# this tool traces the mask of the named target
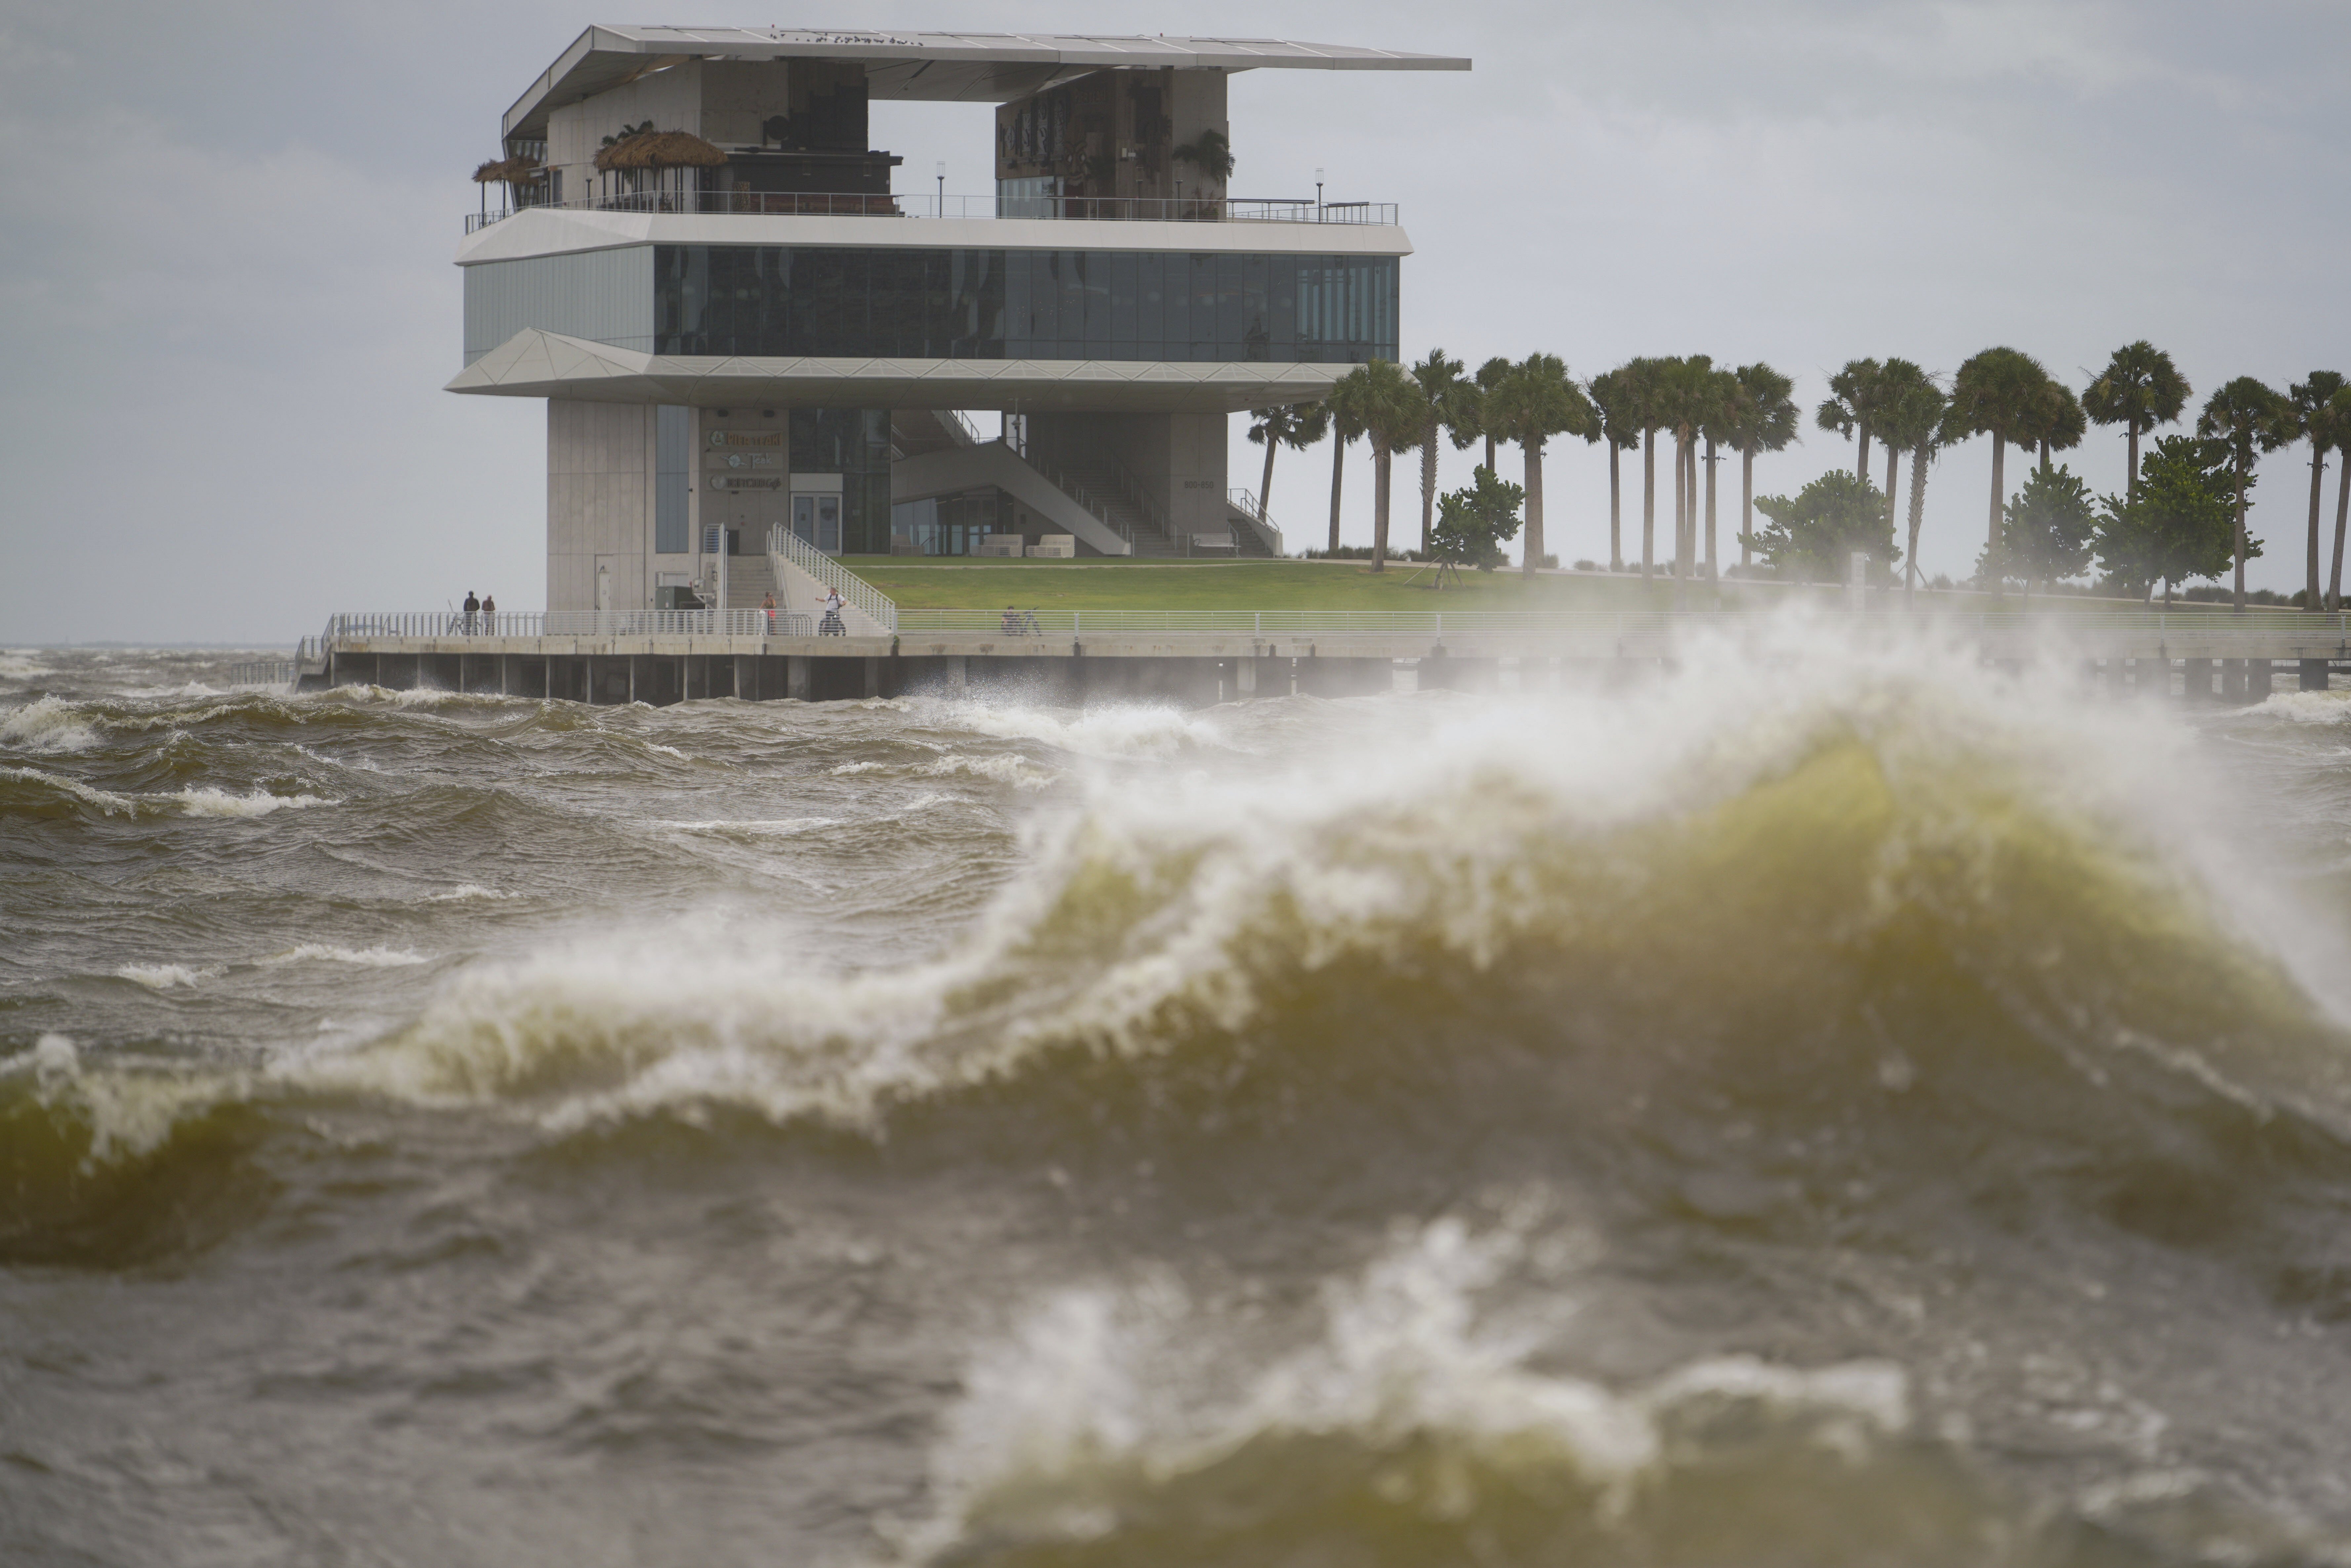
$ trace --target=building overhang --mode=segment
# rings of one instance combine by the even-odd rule
[[[444,390],[472,394],[706,407],[760,406],[1129,413],[1224,413],[1322,399],[1353,366],[1346,363],[1186,362],[1079,361],[977,361],[662,356],[632,351],[533,329],[519,332],[460,372]]]
[[[501,130],[506,138],[544,136],[549,110],[697,57],[758,60],[804,58],[862,64],[871,99],[1002,103],[1099,69],[1165,68],[1232,71],[1262,68],[1468,70],[1469,59],[1281,40],[1146,36],[1013,35],[907,31],[613,26],[600,24],[585,30],[505,113]]]
[[[1076,219],[959,218],[727,214],[672,214],[541,208],[526,210],[468,235],[455,255],[459,266],[644,245],[758,246],[1301,255],[1406,256],[1414,248],[1401,225],[1344,223],[1106,221]]]

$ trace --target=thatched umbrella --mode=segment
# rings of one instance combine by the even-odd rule
[[[657,193],[664,183],[662,171],[714,168],[728,162],[726,154],[715,145],[693,133],[644,130],[620,137],[599,150],[594,158],[594,168],[608,176],[623,172],[652,172],[651,183]],[[685,179],[681,175],[676,182],[675,197],[682,203],[686,197]]]
[[[545,174],[545,167],[534,159],[518,155],[503,160],[487,162],[478,165],[472,177],[474,182],[482,188],[482,212],[486,215],[486,186],[493,183],[503,183],[508,186],[510,205],[515,203],[517,188],[522,184]]]
[[[729,160],[722,150],[698,136],[682,131],[648,131],[624,137],[601,149],[594,157],[594,166],[599,172],[675,168],[708,168],[723,165]]]

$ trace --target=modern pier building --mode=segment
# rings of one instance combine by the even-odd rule
[[[508,109],[457,259],[465,276],[464,364],[449,391],[546,401],[549,612],[597,614],[758,604],[777,580],[767,541],[777,529],[820,554],[1279,554],[1280,537],[1227,481],[1228,423],[1237,410],[1319,398],[1355,363],[1397,355],[1401,260],[1411,249],[1394,206],[1298,191],[1236,195],[1228,85],[1238,73],[1278,69],[1463,70],[1467,59],[1260,40],[595,26],[577,38]],[[959,196],[870,144],[870,105],[897,99],[994,103],[993,192]],[[1002,413],[1004,438],[981,439],[966,411]]]

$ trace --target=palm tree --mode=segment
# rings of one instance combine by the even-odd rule
[[[2309,440],[2312,449],[2312,472],[2308,517],[2306,609],[2318,609],[2320,602],[2320,544],[2324,476],[2328,451],[2341,444],[2343,434],[2337,424],[2334,410],[2335,400],[2346,388],[2345,377],[2333,371],[2314,371],[2306,382],[2291,385],[2286,410],[2286,423],[2293,435]]]
[[[1906,451],[1912,459],[1905,585],[1906,609],[1912,603],[1917,574],[1917,561],[1928,463],[1938,445],[1948,401],[1931,375],[1909,361],[1893,359],[1887,362],[1888,393],[1877,413],[1876,432],[1889,453],[1887,499],[1890,518],[1894,506],[1895,461]]]
[[[1632,425],[1639,430],[1644,458],[1642,574],[1645,580],[1653,577],[1655,563],[1655,514],[1656,510],[1655,434],[1669,423],[1667,382],[1674,361],[1638,356],[1619,369],[1629,393],[1629,413]]]
[[[1608,454],[1610,486],[1610,571],[1623,571],[1624,561],[1621,545],[1621,497],[1620,454],[1639,447],[1641,439],[1635,416],[1635,399],[1625,366],[1592,378],[1586,388],[1600,418],[1600,425]]]
[[[2053,377],[2047,377],[2040,392],[2031,423],[2031,433],[2039,451],[2039,467],[2045,472],[2051,467],[2052,451],[2070,450],[2079,445],[2087,429],[2084,406],[2067,385]]]
[[[2256,450],[2273,451],[2294,437],[2290,426],[2290,409],[2283,398],[2253,377],[2240,377],[2230,382],[2209,398],[2196,424],[2199,436],[2227,442],[2235,476],[2234,574],[2233,607],[2241,612],[2245,607],[2246,512],[2252,462]]]
[[[1872,433],[1886,449],[1886,495],[1889,523],[1896,515],[1898,466],[1901,457],[1912,449],[1917,404],[1924,394],[1932,394],[1939,418],[1941,398],[1931,376],[1914,361],[1890,357],[1882,366],[1874,391]],[[1906,421],[1901,416],[1905,412],[1912,416]],[[1891,428],[1898,423],[1902,430]]]
[[[2338,504],[2327,604],[2329,611],[2341,610],[2341,584],[2346,520],[2351,522],[2351,388],[2337,393],[2330,402],[2330,418],[2338,433],[2337,444],[2345,451],[2345,461],[2340,465]]]
[[[1990,551],[1996,557],[2000,549],[2004,508],[2004,451],[2011,442],[2029,451],[2034,447],[2033,421],[2047,411],[2049,376],[2036,360],[2012,349],[1992,347],[1965,361],[1954,377],[1944,429],[1947,443],[1975,434],[1991,434],[1994,441],[1988,539]]]
[[[2138,480],[2140,437],[2158,424],[2177,422],[2192,389],[2168,355],[2143,339],[2115,350],[2106,368],[2085,388],[2081,400],[2087,418],[2103,425],[2119,423],[2126,427],[2128,467],[2125,497],[2135,492]]]
[[[1865,480],[1868,476],[1868,461],[1877,384],[1883,367],[1874,359],[1851,360],[1829,380],[1831,397],[1821,403],[1815,413],[1818,428],[1842,435],[1858,434],[1856,474]]]
[[[1696,569],[1697,463],[1698,439],[1708,419],[1713,371],[1710,356],[1696,355],[1658,361],[1657,373],[1660,409],[1675,444],[1675,506],[1674,572],[1683,593]]]
[[[1751,547],[1748,541],[1753,534],[1753,460],[1760,452],[1778,452],[1800,438],[1801,413],[1792,397],[1793,382],[1762,361],[1739,368],[1734,373],[1740,391],[1729,425],[1729,443],[1742,456],[1741,567],[1751,566]]]
[[[1420,390],[1425,409],[1423,429],[1417,443],[1421,453],[1421,549],[1426,549],[1434,519],[1437,481],[1438,438],[1447,425],[1465,414],[1474,419],[1474,408],[1463,409],[1463,389],[1473,385],[1463,379],[1464,363],[1447,355],[1441,349],[1434,349],[1409,371]]]
[[[1558,357],[1536,352],[1510,370],[1487,395],[1483,423],[1489,440],[1498,437],[1519,444],[1524,463],[1525,530],[1522,549],[1522,574],[1531,578],[1539,568],[1545,544],[1541,463],[1547,440],[1554,434],[1575,434],[1589,440],[1597,438],[1601,426],[1600,413]]]
[[[1252,423],[1248,432],[1248,439],[1265,447],[1266,453],[1258,500],[1258,517],[1260,523],[1268,522],[1270,482],[1277,453],[1283,444],[1301,451],[1322,440],[1330,422],[1329,411],[1319,403],[1280,405],[1251,411]]]
[[[1494,355],[1479,367],[1471,384],[1465,385],[1458,406],[1461,410],[1451,428],[1457,450],[1465,448],[1470,441],[1483,438],[1485,467],[1495,468],[1497,434],[1488,423],[1487,413],[1492,396],[1515,368],[1507,357]]]
[[[1743,413],[1745,391],[1737,373],[1727,371],[1709,371],[1704,392],[1703,419],[1700,428],[1705,444],[1705,549],[1704,575],[1710,581],[1719,581],[1717,481],[1718,447],[1735,444]]]
[[[1395,453],[1418,444],[1427,432],[1427,403],[1418,383],[1393,361],[1374,359],[1351,371],[1335,386],[1330,401],[1342,417],[1352,420],[1370,442],[1374,461],[1374,528],[1372,571],[1384,572],[1387,552],[1392,492],[1392,458]]]
[[[1335,556],[1341,546],[1341,506],[1344,455],[1348,445],[1364,435],[1364,429],[1354,410],[1354,400],[1348,383],[1354,379],[1353,373],[1339,382],[1321,405],[1328,416],[1333,449],[1329,528],[1329,552]]]

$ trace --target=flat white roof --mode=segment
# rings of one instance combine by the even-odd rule
[[[1005,102],[1093,70],[1118,68],[1167,68],[1233,71],[1264,68],[1468,70],[1470,59],[1343,46],[1265,39],[1149,36],[1035,35],[863,30],[598,26],[590,26],[507,111],[501,128],[507,137],[543,131],[547,111],[687,58],[818,58],[863,63],[872,99]]]

